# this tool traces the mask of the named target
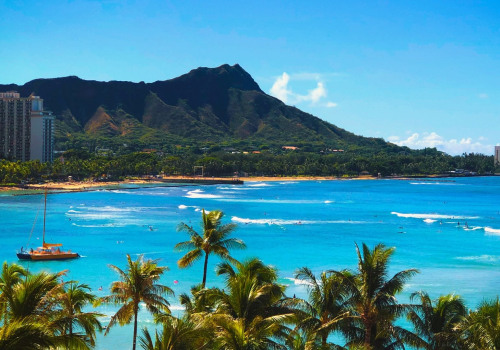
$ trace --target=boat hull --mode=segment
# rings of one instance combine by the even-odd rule
[[[23,253],[17,253],[17,255],[18,259],[23,260],[40,261],[61,260],[65,260],[78,258],[81,256],[77,253],[68,253],[46,254],[36,254],[21,252]]]

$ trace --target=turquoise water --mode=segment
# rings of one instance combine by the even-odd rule
[[[356,268],[355,242],[372,246],[380,242],[397,248],[391,266],[393,272],[409,268],[418,268],[421,273],[411,280],[400,299],[404,301],[412,291],[425,290],[433,297],[453,292],[463,295],[469,307],[475,307],[482,299],[495,297],[500,291],[500,176],[429,181],[411,180],[264,182],[235,185],[166,187],[56,194],[48,195],[47,222],[47,242],[63,242],[66,247],[80,253],[84,258],[71,261],[30,263],[29,268],[34,271],[44,269],[52,271],[69,270],[66,279],[74,279],[89,284],[98,296],[106,295],[109,284],[118,278],[107,264],[125,267],[125,254],[135,257],[143,253],[147,258],[161,259],[161,264],[171,267],[162,280],[179,295],[202,280],[202,261],[189,269],[179,270],[175,263],[182,254],[173,252],[173,246],[188,235],[176,232],[176,226],[181,221],[199,228],[201,207],[207,210],[221,209],[226,215],[226,221],[239,224],[234,235],[246,241],[248,249],[233,252],[237,259],[256,256],[280,269],[280,282],[288,285],[288,295],[305,296],[304,285],[293,279],[295,269],[306,265],[317,272],[327,269]],[[42,228],[43,196],[15,196],[1,195],[0,200],[1,236],[0,259],[16,263],[15,250],[27,244],[35,217],[39,213],[31,240],[33,247],[40,243]],[[100,336],[98,349],[131,348],[132,328],[116,326],[106,337]],[[213,272],[218,258],[210,258],[208,286],[221,285]],[[98,310],[107,315],[102,320],[105,324],[115,308],[104,305]],[[140,319],[141,326],[152,326],[150,314],[142,313]],[[172,312],[181,312],[177,298],[171,298]]]

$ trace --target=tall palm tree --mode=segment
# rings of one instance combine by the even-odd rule
[[[305,281],[308,290],[309,298],[308,302],[303,300],[294,298],[289,300],[295,303],[300,312],[298,327],[304,331],[309,335],[305,348],[307,349],[319,347],[323,348],[327,348],[327,340],[330,335],[336,331],[340,330],[349,316],[349,308],[350,298],[352,294],[349,285],[344,282],[349,278],[352,277],[350,272],[344,270],[341,277],[334,273],[322,272],[318,280],[309,268],[303,267],[296,271],[295,278]]]
[[[225,277],[225,286],[223,290],[215,288],[198,292],[204,294],[215,300],[215,310],[210,319],[215,329],[216,342],[223,349],[245,349],[249,350],[283,348],[275,339],[284,339],[289,331],[286,324],[292,321],[294,317],[293,310],[281,303],[284,297],[285,287],[277,283],[277,276],[276,269],[263,263],[257,259],[253,259],[240,263],[236,263],[236,271],[227,261],[218,265],[217,274]]]
[[[415,269],[402,270],[389,278],[388,273],[388,267],[390,258],[394,252],[395,248],[388,248],[381,244],[376,245],[372,250],[363,242],[362,253],[356,243],[358,262],[357,273],[354,277],[342,277],[342,271],[332,271],[345,280],[346,284],[350,285],[352,293],[351,305],[353,313],[351,317],[352,323],[344,332],[349,344],[356,345],[363,345],[367,350],[378,349],[404,347],[404,343],[416,344],[420,345],[420,338],[408,331],[394,324],[395,320],[410,311],[410,306],[397,303],[396,295],[402,291],[406,282],[419,271]]]
[[[421,291],[411,294],[411,300],[419,299],[420,304],[414,306],[407,316],[408,320],[413,324],[416,331],[427,343],[424,348],[439,350],[448,350],[459,349],[458,338],[458,333],[454,328],[463,321],[467,314],[467,310],[463,300],[460,296],[452,294],[444,295],[439,297],[434,305],[431,299],[427,293]]]
[[[102,326],[97,317],[104,316],[94,312],[83,312],[85,306],[93,304],[96,300],[95,294],[90,293],[90,287],[85,284],[79,284],[75,281],[71,281],[66,284],[64,289],[57,297],[61,307],[57,315],[57,323],[60,329],[62,335],[67,335],[70,339],[78,337],[90,347],[95,346],[95,341],[96,329],[102,331]],[[77,332],[83,329],[83,333]]]
[[[190,266],[199,259],[204,256],[204,266],[202,286],[204,288],[206,284],[207,268],[209,255],[213,253],[225,260],[236,262],[229,254],[229,249],[242,249],[247,247],[242,240],[235,238],[229,238],[229,235],[236,229],[236,224],[226,224],[222,225],[223,212],[217,210],[206,213],[204,209],[202,211],[202,220],[203,234],[201,235],[194,230],[193,227],[181,222],[178,226],[178,231],[184,231],[190,236],[190,240],[178,243],[174,248],[177,251],[189,250],[182,258],[177,261],[180,268],[185,268]]]
[[[462,348],[469,349],[494,350],[500,349],[500,301],[497,296],[496,300],[483,301],[475,311],[471,311],[468,316],[458,323],[454,330],[459,333]]]
[[[109,331],[117,322],[121,325],[129,324],[134,319],[133,344],[133,350],[136,350],[137,327],[138,315],[141,301],[146,305],[146,309],[153,314],[170,313],[169,306],[169,302],[163,297],[175,294],[171,288],[157,283],[162,275],[169,267],[158,266],[157,260],[144,260],[142,255],[138,257],[136,261],[132,261],[130,255],[127,255],[128,266],[126,272],[113,265],[108,266],[119,274],[120,280],[112,283],[111,288],[111,295],[101,298],[101,302],[111,303],[118,305],[122,305],[115,315],[112,316],[105,333],[105,336]]]

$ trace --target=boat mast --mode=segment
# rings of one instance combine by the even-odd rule
[[[47,193],[47,189],[45,189],[44,206],[44,213],[43,230],[43,248],[45,245],[45,234],[46,216],[46,211]]]

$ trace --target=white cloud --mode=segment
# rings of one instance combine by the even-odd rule
[[[478,97],[481,99],[485,99],[489,98],[489,95],[485,93],[482,93],[478,94]]]
[[[482,143],[488,139],[481,137],[475,142],[471,137],[458,139],[451,139],[447,140],[435,132],[428,133],[428,132],[421,133],[423,134],[414,133],[407,138],[402,140],[397,136],[391,136],[387,138],[387,140],[400,146],[406,146],[413,149],[432,148],[434,147],[451,155],[457,155],[465,153],[481,153],[489,155],[493,153],[493,145]]]
[[[288,101],[288,96],[293,93],[289,89],[288,91],[287,87],[289,80],[289,76],[285,71],[281,76],[277,78],[270,90],[271,95],[279,99],[285,103],[289,102]]]
[[[329,101],[330,102],[327,102],[325,106],[328,108],[330,108],[337,107],[338,105],[337,103]]]
[[[308,91],[308,93],[304,95],[293,92],[291,88],[288,85],[291,79],[290,75],[284,72],[281,76],[277,77],[273,85],[270,90],[270,94],[284,102],[290,104],[297,104],[303,102],[310,102],[314,105],[318,104],[322,99],[327,97],[327,91],[324,82],[320,81],[320,75],[315,73],[301,73],[291,75],[294,77],[298,77],[297,80],[317,80],[316,87],[313,89]],[[332,102],[328,102],[326,106],[335,108],[336,104]]]
[[[310,90],[307,96],[305,96],[305,100],[311,100],[313,104],[314,103],[317,103],[322,97],[326,97],[327,93],[323,83],[318,81],[316,89]]]

